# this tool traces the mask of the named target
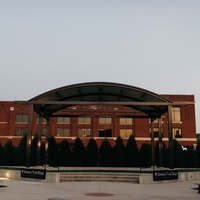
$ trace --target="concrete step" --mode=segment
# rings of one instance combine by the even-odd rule
[[[116,182],[130,182],[139,183],[139,174],[125,173],[100,173],[96,172],[91,173],[85,172],[79,173],[81,172],[61,172],[60,175],[60,182],[75,181],[99,181]]]

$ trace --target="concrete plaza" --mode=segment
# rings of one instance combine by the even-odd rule
[[[196,189],[194,189],[198,187],[194,184],[199,181],[194,181],[175,182],[167,183],[145,184],[130,183],[102,182],[71,182],[51,183],[32,181],[28,181],[2,178],[0,181],[0,186],[7,186],[0,188],[0,199],[3,200],[68,200],[90,200],[94,199],[111,200],[172,200],[170,199],[179,200],[195,200],[200,199],[200,195]]]

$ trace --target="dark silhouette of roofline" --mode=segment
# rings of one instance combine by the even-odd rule
[[[88,82],[84,83],[80,83],[69,85],[51,90],[37,96],[27,101],[34,104],[34,110],[39,114],[46,116],[50,116],[54,113],[58,111],[73,105],[84,104],[111,104],[122,105],[127,106],[140,111],[146,114],[152,118],[156,118],[160,116],[167,111],[167,104],[172,102],[162,96],[155,93],[142,88],[137,87],[129,85],[119,83],[107,82]]]

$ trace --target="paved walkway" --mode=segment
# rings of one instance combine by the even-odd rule
[[[8,179],[0,179],[0,185],[6,186],[8,187],[0,187],[0,200],[91,200],[95,199],[108,200],[172,200],[170,199],[179,200],[195,200],[200,199],[200,195],[197,190],[193,189],[198,187],[194,183],[199,181],[194,181],[178,182],[168,183],[144,184],[129,183],[95,182],[77,182],[53,183],[36,182],[32,181],[27,181]]]

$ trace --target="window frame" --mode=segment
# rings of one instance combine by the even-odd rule
[[[59,137],[70,137],[70,129],[68,128],[58,127],[56,131],[56,136]]]
[[[112,118],[110,117],[99,117],[99,124],[112,124]]]
[[[26,113],[17,113],[15,117],[15,122],[18,123],[28,123],[28,121],[29,115]]]
[[[133,125],[133,118],[120,118],[120,123],[119,121],[120,125]],[[130,119],[130,123],[129,121]]]
[[[22,136],[27,135],[28,131],[28,127],[15,127],[15,131],[14,136]],[[20,132],[20,134],[17,133]],[[18,131],[17,132],[17,130],[18,130]]]
[[[78,117],[78,124],[91,124],[91,117]]]
[[[84,137],[91,137],[91,129],[89,128],[78,128],[78,137],[81,137],[79,138]],[[83,134],[82,132],[83,130]]]
[[[172,135],[173,135],[173,137],[175,140],[176,138],[182,138],[182,129],[181,128],[172,128]],[[179,133],[177,134],[177,133]],[[178,131],[178,132],[177,131]]]
[[[130,129],[126,128],[128,129],[123,128],[125,129],[120,129],[120,136],[123,138],[129,138],[133,133],[133,129]],[[125,131],[125,134],[122,133],[122,131]],[[129,130],[131,133],[128,133]],[[124,135],[126,136],[123,136]]]
[[[172,123],[181,123],[181,108],[177,106],[176,107],[172,107]]]
[[[70,124],[70,117],[57,117],[57,124]]]

